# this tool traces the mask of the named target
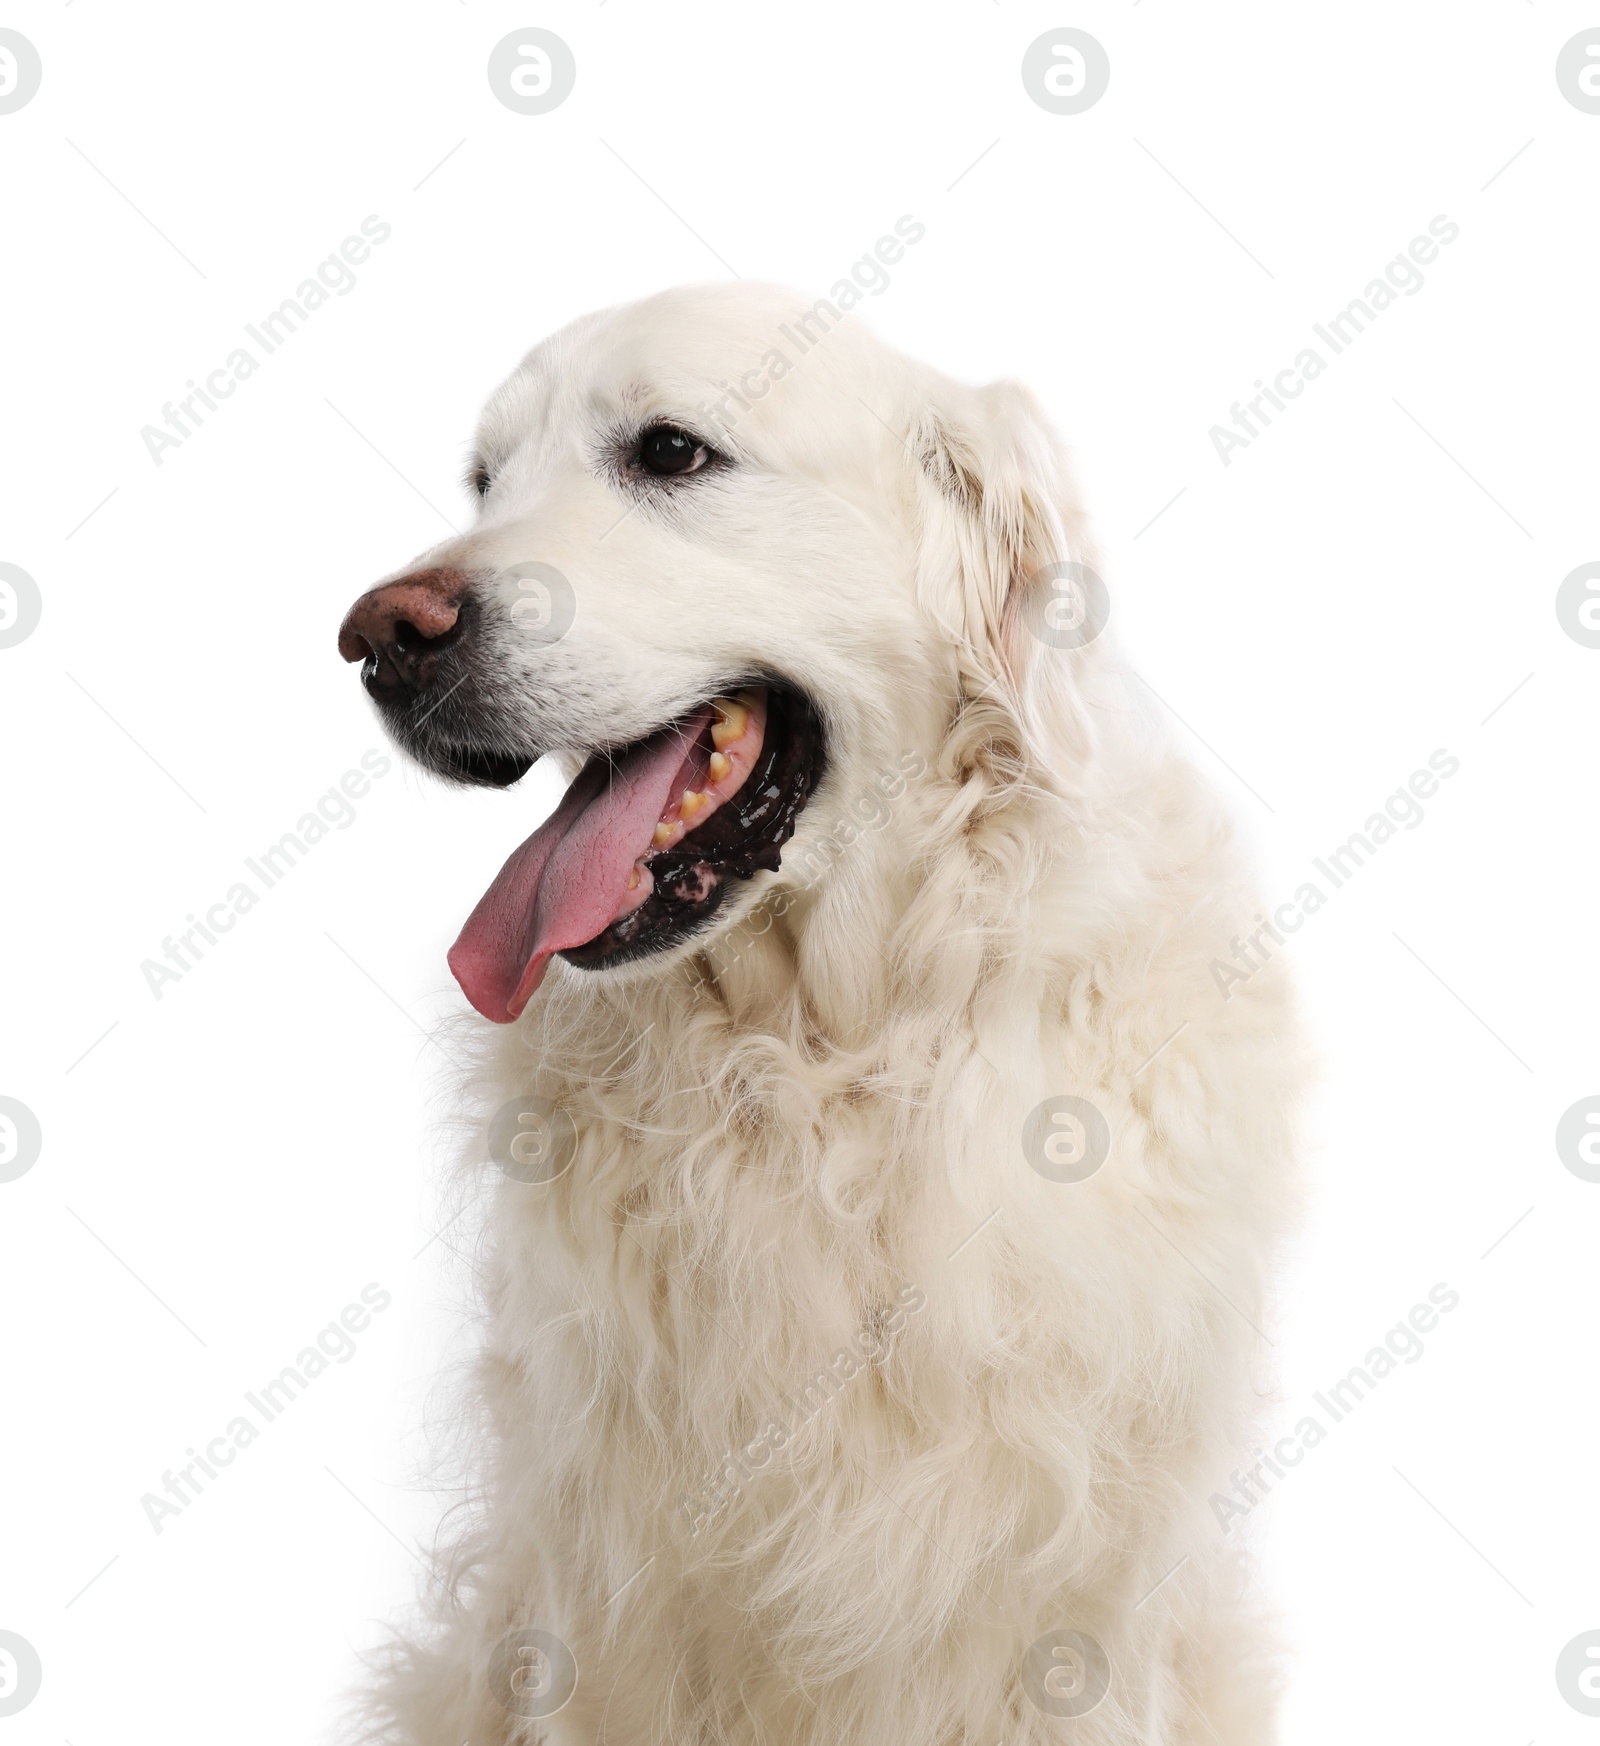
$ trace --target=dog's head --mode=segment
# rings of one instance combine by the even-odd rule
[[[1099,610],[1060,451],[1021,388],[967,389],[881,346],[847,312],[779,290],[728,286],[679,290],[580,320],[537,347],[488,402],[470,468],[477,524],[357,601],[339,635],[395,738],[422,764],[452,781],[510,786],[545,752],[564,754],[576,775],[557,812],[512,855],[462,931],[450,964],[477,1010],[502,1023],[518,1016],[554,953],[589,969],[657,965],[697,935],[744,913],[795,852],[889,774],[951,766],[951,745],[1032,778],[1046,726],[1059,737],[1076,717],[1070,655],[1092,642]]]

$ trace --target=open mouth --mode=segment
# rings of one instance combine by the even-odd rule
[[[522,1012],[555,953],[584,968],[605,968],[679,943],[706,925],[738,881],[779,866],[781,852],[822,771],[822,734],[810,701],[787,687],[768,685],[733,689],[641,740],[591,755],[551,817],[512,854],[469,918],[449,955],[450,966],[472,1005],[491,1021],[510,1022]]]

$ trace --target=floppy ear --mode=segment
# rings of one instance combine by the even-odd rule
[[[1054,787],[1093,752],[1089,718],[1083,707],[1079,678],[1110,612],[1064,450],[1027,388],[1006,381],[976,391],[943,382],[915,419],[908,446],[917,468],[918,588],[922,604],[954,646],[962,706],[954,755],[958,767],[985,762],[1003,781],[1028,780]]]

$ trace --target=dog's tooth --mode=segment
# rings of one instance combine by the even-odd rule
[[[721,751],[714,751],[709,760],[709,775],[713,781],[720,782],[729,774],[732,768],[731,760]]]
[[[737,700],[717,700],[715,706],[716,718],[712,726],[712,739],[715,748],[719,751],[743,735],[750,713],[748,705]]]
[[[686,822],[690,822],[710,803],[709,796],[702,792],[689,790],[684,793],[680,802],[680,817]]]
[[[654,828],[652,839],[652,846],[656,848],[662,848],[668,845],[674,836],[674,827],[670,822],[658,822]]]
[[[637,889],[640,882],[640,869],[635,865],[630,871],[627,888],[630,891]]]

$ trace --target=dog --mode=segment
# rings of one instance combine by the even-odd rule
[[[1270,1741],[1280,1654],[1248,1566],[1211,1500],[1245,1462],[1274,1257],[1296,1203],[1296,1114],[1308,1070],[1292,988],[1275,959],[1223,996],[1209,966],[1262,917],[1230,813],[1174,747],[1160,708],[1115,653],[1107,591],[1063,448],[1024,387],[968,387],[894,352],[839,305],[745,284],[678,289],[578,320],[534,349],[487,403],[469,470],[477,522],[356,601],[339,637],[399,746],[446,781],[506,788],[552,753],[571,782],[555,813],[509,854],[449,951],[481,1055],[484,1345],[463,1419],[482,1429],[466,1524],[447,1538],[418,1621],[399,1632],[368,1694],[369,1737],[414,1746],[1031,1746]]]

